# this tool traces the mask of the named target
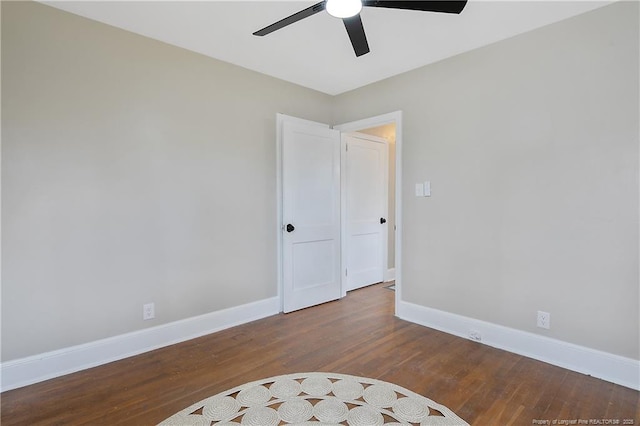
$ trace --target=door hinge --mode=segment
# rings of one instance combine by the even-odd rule
[[[348,276],[348,269],[345,269],[345,276]]]

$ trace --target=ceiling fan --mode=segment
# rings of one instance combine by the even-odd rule
[[[364,55],[370,51],[360,15],[361,10],[363,6],[413,10],[435,12],[460,14],[465,7],[467,0],[458,1],[454,0],[427,1],[411,0],[407,1],[395,0],[324,0],[272,24],[253,33],[256,36],[264,36],[324,10],[333,16],[342,19],[354,50],[356,57]]]

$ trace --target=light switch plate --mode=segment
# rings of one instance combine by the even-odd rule
[[[430,181],[425,181],[424,184],[424,196],[426,197],[430,197],[431,195],[431,186]]]
[[[415,196],[418,197],[423,197],[424,195],[424,184],[422,183],[416,183],[415,186]]]

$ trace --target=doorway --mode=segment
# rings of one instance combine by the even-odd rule
[[[387,256],[388,262],[383,281],[395,281],[395,299],[396,313],[398,309],[398,305],[401,298],[401,280],[402,212],[402,195],[401,191],[402,183],[402,111],[396,111],[390,113],[336,125],[332,128],[339,130],[344,133],[355,132],[368,134],[384,138],[389,142],[388,194],[389,198],[389,204],[387,221],[388,227]],[[346,295],[346,282],[343,286],[343,296]]]
[[[387,247],[389,261],[384,274],[384,281],[395,280],[395,302],[396,312],[401,298],[401,243],[402,237],[401,194],[400,190],[401,186],[402,142],[402,111],[394,112],[333,126],[333,128],[343,133],[358,132],[379,135],[381,131],[391,132],[381,135],[387,139],[391,139],[395,142],[392,146],[395,148],[390,156],[392,160],[389,169],[389,178],[393,200],[392,206],[388,211],[387,223],[392,222],[387,226],[389,237]],[[328,124],[316,123],[279,114],[277,118],[277,191],[278,208],[277,217],[279,231],[277,240],[278,296],[281,302],[281,308],[284,312],[285,289],[283,283],[283,234],[286,234],[282,206],[283,199],[282,182],[282,172],[283,166],[282,149],[283,125],[284,121],[290,121],[330,128]],[[345,251],[343,246],[340,250],[342,254],[341,268],[342,274],[341,279],[342,296],[346,295],[347,288]],[[345,175],[344,163],[342,160],[340,174]],[[344,210],[341,223],[344,223]],[[344,153],[344,144],[342,148]]]

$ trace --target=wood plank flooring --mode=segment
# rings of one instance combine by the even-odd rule
[[[153,425],[193,403],[246,382],[283,374],[314,371],[328,371],[385,380],[412,390],[448,407],[472,425],[533,425],[536,420],[579,421],[600,421],[609,420],[640,425],[640,393],[636,391],[394,318],[393,293],[380,284],[351,292],[344,299],[293,313],[277,315],[200,338],[99,367],[1,394],[1,425]]]

